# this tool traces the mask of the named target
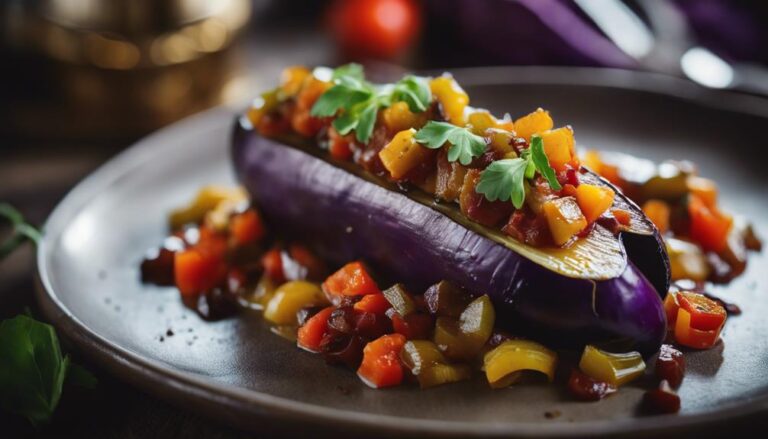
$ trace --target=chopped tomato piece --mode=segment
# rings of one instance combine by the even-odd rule
[[[362,312],[366,312],[376,314],[384,314],[391,306],[387,299],[381,294],[369,294],[364,296],[361,300],[354,304],[353,308],[357,311]]]
[[[368,273],[363,263],[359,261],[355,261],[346,265],[326,279],[322,286],[324,291],[329,294],[349,296],[354,296],[370,294],[382,294],[376,283]]]
[[[721,328],[726,319],[726,312],[723,306],[715,301],[708,298],[700,294],[689,292],[681,292],[677,294],[677,299],[680,307],[690,313],[691,317],[691,326],[696,329],[705,330],[713,330]]]
[[[274,248],[263,254],[261,261],[265,273],[270,279],[276,283],[281,283],[285,281],[285,275],[283,269],[281,250],[278,248]]]
[[[289,254],[291,259],[292,259],[307,270],[307,279],[319,280],[327,274],[326,267],[323,261],[318,258],[317,256],[304,246],[297,244],[291,244],[289,247]]]
[[[330,306],[323,309],[309,319],[298,329],[297,340],[297,345],[301,348],[313,352],[320,352],[320,348],[323,337],[327,331],[328,327],[328,319],[335,308]]]
[[[691,194],[689,197],[688,208],[688,212],[690,219],[690,235],[692,239],[698,243],[706,250],[720,252],[726,248],[728,235],[732,225],[733,219],[728,215],[724,214],[714,207],[710,207],[697,195]]]
[[[358,375],[364,383],[372,387],[377,388],[395,386],[401,383],[403,378],[403,368],[400,361],[400,353],[407,339],[402,334],[389,334],[381,337],[371,342],[366,345],[363,352],[363,360],[358,370]]]
[[[251,209],[231,217],[230,225],[230,232],[235,244],[239,246],[251,244],[263,238],[265,231],[261,218],[255,210]]]

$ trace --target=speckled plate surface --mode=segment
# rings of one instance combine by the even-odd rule
[[[699,429],[768,411],[768,278],[765,255],[753,255],[747,274],[717,293],[743,306],[744,314],[728,321],[722,344],[709,351],[688,353],[689,371],[680,392],[684,407],[678,416],[639,417],[637,409],[643,390],[639,385],[629,385],[618,394],[598,403],[569,402],[562,387],[532,382],[492,392],[479,376],[474,380],[423,391],[408,386],[382,391],[367,388],[349,371],[332,367],[272,333],[256,313],[208,324],[182,306],[176,290],[141,284],[137,265],[147,249],[160,243],[166,231],[166,212],[190,198],[200,186],[211,183],[233,184],[228,143],[234,112],[221,108],[181,122],[150,136],[102,167],[76,187],[50,215],[38,257],[40,284],[38,298],[47,317],[78,346],[113,373],[159,397],[242,428],[296,431],[393,434],[429,436],[569,436],[607,434],[636,434]],[[724,207],[752,219],[763,236],[768,233],[768,204],[762,177],[764,163],[753,159],[762,153],[768,119],[768,101],[705,90],[681,80],[619,71],[582,69],[503,68],[461,70],[454,73],[470,93],[474,105],[518,115],[541,105],[551,111],[557,122],[574,125],[580,145],[623,151],[654,159],[689,158],[720,183]]]

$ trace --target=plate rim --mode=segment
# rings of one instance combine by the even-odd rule
[[[768,410],[768,393],[736,401],[694,414],[610,419],[579,423],[561,422],[479,422],[408,418],[330,408],[221,383],[179,370],[161,361],[140,355],[102,337],[79,320],[59,299],[50,279],[47,264],[51,243],[57,237],[47,232],[39,244],[36,259],[36,297],[43,313],[63,334],[80,348],[80,352],[94,360],[111,373],[164,400],[242,428],[253,429],[260,419],[267,416],[286,421],[298,419],[304,423],[327,427],[343,427],[345,432],[374,430],[378,433],[462,437],[515,436],[522,437],[553,436],[568,437],[610,434],[646,434],[700,428],[754,415]],[[647,92],[688,100],[714,108],[768,118],[768,99],[705,88],[686,80],[670,76],[617,69],[557,67],[477,67],[450,70],[467,86],[514,84],[537,84],[613,88]],[[231,124],[237,111],[231,106],[224,105],[181,120],[143,138],[99,167],[71,189],[52,211],[44,226],[47,231],[62,231],[78,208],[87,203],[105,186],[155,154],[155,146],[178,133],[208,127],[198,121],[218,118]]]

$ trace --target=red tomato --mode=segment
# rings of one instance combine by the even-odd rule
[[[421,17],[419,8],[414,0],[336,0],[329,10],[329,21],[333,35],[345,54],[353,58],[369,58],[391,59],[398,55],[413,42],[421,27]]]
[[[297,338],[297,345],[302,348],[311,352],[319,352],[322,339],[326,332],[328,327],[327,321],[334,309],[333,307],[327,307],[320,311],[308,320],[298,329]]]
[[[265,273],[269,278],[277,283],[281,283],[285,281],[285,275],[283,269],[281,250],[278,248],[274,248],[266,252],[262,257],[261,262]]]
[[[356,311],[377,314],[383,314],[392,306],[382,294],[369,294],[364,296],[363,296],[361,300],[355,303],[353,307]]]
[[[721,328],[726,319],[726,312],[723,306],[716,302],[700,294],[689,292],[680,292],[677,296],[679,306],[687,311],[691,314],[691,326],[696,329],[703,330],[715,330]]]

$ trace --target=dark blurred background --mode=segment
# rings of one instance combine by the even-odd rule
[[[2,0],[0,6],[0,198],[17,206],[34,223],[40,224],[62,196],[85,175],[142,136],[186,116],[220,104],[240,108],[262,90],[276,83],[280,71],[291,64],[332,65],[350,61],[364,62],[370,71],[442,69],[470,66],[509,65],[556,65],[635,69],[686,78],[705,87],[728,89],[741,93],[768,95],[768,2],[759,0],[142,0]],[[42,434],[129,437],[230,437],[233,433],[152,399],[104,375],[97,394],[65,396],[54,423]],[[0,318],[13,316],[26,306],[34,310],[32,249],[28,246],[0,263]],[[0,435],[19,424],[0,415]]]

